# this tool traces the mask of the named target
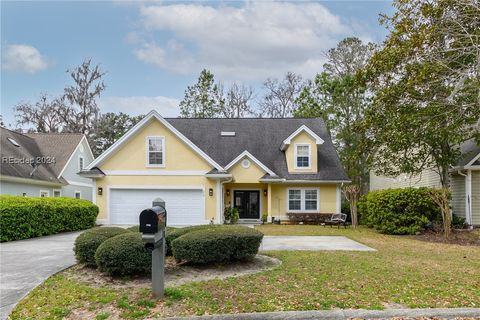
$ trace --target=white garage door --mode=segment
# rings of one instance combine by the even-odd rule
[[[176,190],[130,189],[111,189],[109,202],[110,224],[138,224],[139,213],[144,209],[151,207],[154,199],[159,198],[163,199],[166,203],[167,217],[167,225],[184,225],[205,224],[205,219],[204,210],[205,202],[202,190]]]

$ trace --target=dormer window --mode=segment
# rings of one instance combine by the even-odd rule
[[[165,141],[164,137],[150,136],[152,137],[147,137],[146,156],[146,162],[148,167],[163,167],[165,164]]]
[[[296,144],[295,147],[295,168],[298,169],[309,169],[311,165],[310,166],[311,160],[311,148],[310,144]]]

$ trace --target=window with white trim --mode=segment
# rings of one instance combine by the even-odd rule
[[[288,212],[319,212],[319,189],[288,189]]]
[[[48,197],[50,196],[50,192],[47,190],[40,190],[39,195],[41,197]]]
[[[147,137],[147,166],[164,166],[164,159],[165,161],[164,152],[164,137]]]
[[[81,191],[75,191],[74,194],[75,198],[77,199],[81,199]]]
[[[56,197],[61,197],[61,190],[53,190],[53,196]]]
[[[79,171],[82,171],[84,167],[84,158],[81,156],[79,156],[79,160],[78,165]]]
[[[310,145],[308,144],[297,144],[299,145],[295,145],[295,154],[296,158],[295,160],[296,168],[310,168]]]

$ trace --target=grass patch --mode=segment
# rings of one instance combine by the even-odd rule
[[[34,291],[15,308],[12,318],[61,319],[59,310],[68,311],[70,316],[76,311],[96,307],[99,313],[90,317],[100,316],[103,307],[108,306],[115,309],[112,315],[130,319],[156,316],[195,315],[221,313],[350,308],[382,309],[393,305],[413,308],[422,307],[480,307],[480,248],[419,241],[407,236],[391,236],[379,234],[372,230],[364,228],[352,229],[341,229],[309,225],[264,225],[256,228],[267,235],[343,235],[376,249],[376,252],[286,251],[272,251],[267,254],[281,259],[283,263],[275,269],[242,277],[191,283],[174,288],[167,288],[165,300],[153,301],[147,288],[114,289],[107,287],[93,287],[57,273]]]

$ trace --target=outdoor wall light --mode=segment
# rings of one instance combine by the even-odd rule
[[[226,191],[226,196],[229,197],[230,195],[230,191],[228,188]]]
[[[268,193],[267,189],[264,189],[263,191],[263,195],[266,196],[268,195]]]
[[[103,188],[102,187],[98,187],[98,195],[102,195],[103,193]]]
[[[213,188],[209,188],[209,196],[213,196]]]

